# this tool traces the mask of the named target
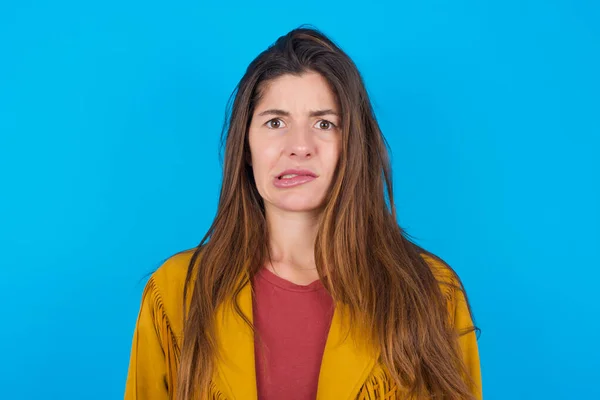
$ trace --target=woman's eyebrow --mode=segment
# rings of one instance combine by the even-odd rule
[[[328,115],[332,115],[339,116],[341,115],[332,109],[324,109],[320,110],[309,111],[309,117],[318,117]],[[272,115],[281,116],[290,116],[290,112],[284,110],[278,109],[269,109],[259,113],[258,116]]]

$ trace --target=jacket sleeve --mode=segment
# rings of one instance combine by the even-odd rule
[[[475,331],[473,328],[473,322],[471,318],[463,292],[459,289],[456,289],[454,299],[454,324],[459,333],[459,342],[464,362],[473,384],[471,390],[476,399],[482,400],[482,383],[478,345]]]
[[[124,400],[168,400],[169,396],[167,384],[167,370],[165,352],[163,348],[160,331],[161,321],[163,315],[162,304],[159,299],[153,278],[150,278],[144,290],[132,342],[128,372],[126,382]]]

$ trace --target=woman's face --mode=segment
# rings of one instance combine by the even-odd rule
[[[308,72],[298,76],[286,74],[271,81],[263,88],[262,98],[255,108],[249,129],[249,143],[251,155],[251,162],[257,188],[264,201],[266,210],[274,208],[287,211],[313,211],[321,206],[332,179],[338,161],[341,144],[340,116],[336,99],[327,82],[319,73]]]

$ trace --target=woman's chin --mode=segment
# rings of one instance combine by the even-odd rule
[[[275,206],[279,209],[283,211],[290,212],[312,212],[317,211],[320,207],[320,203],[316,202],[312,199],[313,200],[302,201],[294,200],[296,201],[291,201],[276,203]]]

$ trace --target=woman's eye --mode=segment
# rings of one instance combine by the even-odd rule
[[[317,122],[317,124],[318,128],[322,130],[329,130],[333,129],[336,125],[331,122],[327,120],[321,120]]]
[[[283,124],[283,121],[277,118],[275,119],[273,119],[266,122],[266,125],[268,128],[275,129],[281,128]]]
[[[285,127],[285,123],[280,119],[279,118],[275,118],[266,122],[265,124],[268,128],[273,129],[278,129],[284,127]],[[327,120],[318,120],[315,126],[316,127],[321,130],[331,130],[333,129],[337,126],[331,122]]]

